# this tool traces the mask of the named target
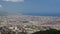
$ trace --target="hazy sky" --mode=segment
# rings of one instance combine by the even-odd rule
[[[0,11],[15,12],[26,13],[36,13],[49,14],[59,14],[60,12],[60,0],[0,0]]]

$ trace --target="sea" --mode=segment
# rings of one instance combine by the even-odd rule
[[[56,16],[60,17],[60,14],[46,14],[34,13],[23,13],[23,15],[27,15],[34,16]]]

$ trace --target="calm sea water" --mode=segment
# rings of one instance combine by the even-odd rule
[[[60,14],[46,14],[34,13],[25,13],[22,15],[27,15],[38,16],[59,16],[60,18]]]

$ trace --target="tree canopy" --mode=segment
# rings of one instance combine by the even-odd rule
[[[60,30],[52,29],[51,29],[44,31],[39,31],[31,34],[60,34]]]

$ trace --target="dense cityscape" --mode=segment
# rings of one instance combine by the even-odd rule
[[[0,34],[60,34],[60,0],[0,0]]]
[[[6,15],[4,16],[0,16],[0,33],[3,34],[1,33],[8,34],[10,31],[10,34],[18,34],[20,32],[25,32],[26,34],[30,34],[38,31],[42,31],[50,29],[53,29],[51,28],[59,30],[60,28],[60,17],[55,16],[57,17],[49,16],[35,16],[23,15]]]

